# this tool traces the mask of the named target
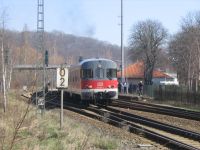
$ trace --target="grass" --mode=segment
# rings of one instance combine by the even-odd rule
[[[105,150],[110,150],[117,149],[118,146],[117,141],[109,138],[97,138],[95,144],[94,144],[96,148],[99,148]]]
[[[36,115],[36,109],[34,106],[30,106],[29,110],[23,122],[17,132],[16,131],[16,127],[18,127],[20,121],[23,117],[27,108],[28,104],[22,100],[18,93],[12,92],[8,94],[8,105],[7,112],[3,114],[3,110],[4,109],[0,108],[0,119],[2,120],[0,124],[0,149],[5,150],[9,149],[20,150],[63,150],[68,149],[72,150],[101,149],[120,149],[120,143],[118,137],[113,137],[108,133],[106,134],[86,124],[81,123],[66,116],[64,118],[64,126],[62,130],[60,130],[59,123],[59,111],[55,109],[54,110],[46,111],[44,116]],[[13,147],[11,147],[13,138],[16,133],[13,144]]]

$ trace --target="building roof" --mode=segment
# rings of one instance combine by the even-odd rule
[[[124,73],[126,78],[144,78],[144,65],[142,61],[137,61],[137,62],[128,66],[124,69]],[[171,77],[163,72],[162,72],[158,70],[154,70],[153,73],[153,78],[173,78]],[[121,76],[121,71],[117,73],[118,78],[122,77]]]
[[[92,58],[88,59],[83,59],[80,63],[80,65],[84,64],[85,62],[94,61],[109,61],[115,63],[114,61],[109,59],[103,58]]]

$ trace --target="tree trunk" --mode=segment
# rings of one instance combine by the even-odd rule
[[[196,88],[195,86],[195,92],[198,92],[198,79],[199,78],[195,79],[195,84]]]
[[[6,111],[7,100],[6,93],[6,84],[5,79],[6,81],[5,72],[4,57],[4,50],[3,39],[2,37],[1,49],[2,63],[2,71],[3,85],[3,98],[4,102],[3,107],[5,113]]]
[[[152,62],[147,58],[145,65],[144,76],[144,84],[147,85],[152,85],[153,84],[152,80],[153,76],[153,73],[154,63],[150,63]]]
[[[12,73],[13,71],[12,64],[10,70],[9,74],[8,87],[9,90],[11,86],[12,77]]]
[[[192,81],[191,74],[191,63],[190,65],[191,59],[191,55],[190,53],[188,64],[189,62],[188,67],[188,87],[190,92],[192,88],[192,82],[191,79]]]

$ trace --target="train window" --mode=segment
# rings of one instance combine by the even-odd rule
[[[97,78],[104,78],[104,69],[100,68],[97,68],[96,70],[96,74],[95,72]]]
[[[106,73],[107,78],[112,79],[112,78],[116,78],[117,76],[117,70],[115,69],[108,69],[107,68]]]
[[[92,69],[82,69],[82,78],[93,78],[93,73]]]

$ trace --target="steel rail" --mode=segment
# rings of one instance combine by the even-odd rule
[[[134,123],[129,122],[123,119],[112,114],[108,115],[106,111],[103,111],[98,108],[92,107],[91,106],[87,108],[85,107],[82,109],[81,110],[82,106],[69,103],[65,103],[64,106],[64,108],[77,113],[81,114],[85,116],[99,120],[110,124],[114,126],[124,128],[122,127],[126,126],[127,130],[132,133],[138,134],[140,135],[141,133],[147,138],[158,143],[165,145],[165,146],[173,149],[192,150],[200,150],[200,149],[197,148],[193,146],[183,143],[179,141],[166,136],[162,135],[150,130],[140,126]],[[53,103],[56,104],[57,106],[61,105],[58,103]],[[94,113],[89,113],[92,112]],[[52,103],[51,101],[50,103]]]
[[[106,107],[106,110],[110,111],[109,113],[116,116],[126,120],[136,122],[142,124],[159,129],[161,129],[168,132],[175,134],[177,134],[184,137],[195,140],[200,141],[200,134],[195,132],[180,128],[170,125],[153,120],[143,117],[122,111],[114,108],[108,107]],[[88,109],[90,109],[89,107]]]
[[[157,143],[158,141],[161,142],[162,144],[166,144],[167,142],[167,146],[171,148],[179,148],[184,149],[199,150],[199,149],[195,147],[181,142],[165,136],[157,133],[148,129],[145,129],[145,127],[142,127],[132,122],[130,122],[130,120],[125,119],[120,115],[114,114],[113,112],[109,112],[105,110],[100,110],[96,108],[92,107],[88,107],[87,110],[89,110],[99,114],[100,115],[104,117],[103,121],[108,122],[111,120],[115,120],[113,121],[118,122],[118,125],[122,127],[122,126],[126,126],[126,129],[127,127],[129,131],[133,131],[135,133],[141,133],[145,134],[146,137],[152,140],[152,137]]]
[[[195,111],[184,108],[176,107],[172,106],[168,106],[160,104],[155,104],[142,102],[131,99],[130,98],[132,97],[127,97],[119,96],[119,100],[122,101],[130,102],[132,103],[141,104],[143,105],[155,107],[167,109],[171,110],[180,111],[190,114],[199,115],[200,117],[200,111]]]
[[[189,119],[194,120],[200,121],[200,114],[196,113],[196,114],[190,111],[183,111],[171,108],[170,109],[166,108],[161,108],[158,106],[150,106],[147,104],[143,104],[135,102],[129,102],[118,100],[116,100],[110,105],[115,106],[116,106],[124,108],[131,108],[139,110],[144,111],[155,113],[163,114],[177,117]]]

